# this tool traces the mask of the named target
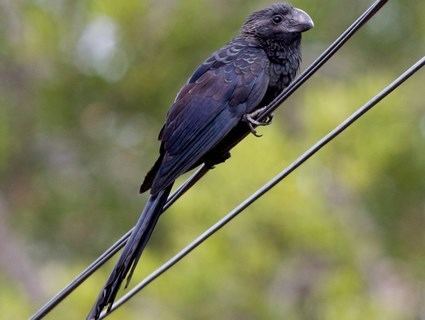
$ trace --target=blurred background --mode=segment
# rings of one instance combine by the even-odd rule
[[[194,68],[236,34],[244,19],[251,11],[270,5],[270,1],[178,0],[0,0],[0,307],[2,319],[26,319],[134,224],[147,197],[138,195],[139,184],[156,157],[159,145],[156,139],[167,109]],[[389,98],[241,216],[114,315],[110,319],[410,319],[425,319],[425,115],[424,94],[425,72],[420,72]],[[425,51],[425,2],[393,0],[325,67],[278,110],[272,126],[260,130],[264,138],[249,137],[234,150],[232,159],[215,169],[162,218],[134,276],[133,285],[232,208],[422,56]],[[303,37],[304,69],[372,2],[367,0],[294,0],[292,4],[309,12],[317,26]],[[111,269],[111,262],[49,315],[46,319],[82,319],[87,313]]]

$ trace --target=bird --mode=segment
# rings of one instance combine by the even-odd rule
[[[154,229],[175,180],[181,175],[203,164],[212,167],[226,161],[230,156],[230,151],[243,137],[251,132],[256,135],[255,126],[268,125],[271,121],[271,117],[262,122],[255,120],[255,116],[261,111],[287,87],[296,76],[301,63],[301,43],[302,33],[314,27],[313,20],[306,12],[287,3],[279,2],[261,10],[255,11],[246,19],[237,35],[223,47],[215,52],[197,68],[179,92],[166,116],[165,123],[159,134],[160,145],[159,156],[152,168],[147,174],[140,188],[140,193],[150,191],[150,196],[127,242],[119,259],[86,319],[97,320],[105,309],[108,313],[125,278],[127,286]]]

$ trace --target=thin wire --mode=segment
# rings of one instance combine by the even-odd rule
[[[256,117],[256,121],[264,121],[269,116],[313,75],[337,52],[341,49],[344,44],[364,25],[389,1],[387,0],[377,0],[358,18],[322,53],[312,64],[279,95],[261,112]],[[246,132],[240,135],[238,143],[248,135],[250,134],[250,130],[246,130]]]
[[[251,205],[292,173],[325,146],[337,137],[366,113],[418,71],[425,65],[425,56],[384,89],[329,133],[310,148],[292,163],[258,190],[252,195],[194,240],[177,254],[152,273],[114,304],[109,313],[103,313],[99,319],[104,319],[128,301],[143,289],[175,265],[209,238],[221,229]]]
[[[162,210],[162,214],[163,213],[176,202],[179,198],[196,184],[210,169],[211,168],[207,165],[203,164],[195,173],[192,177],[188,179],[185,183],[180,186],[178,190],[171,195],[164,206]]]
[[[53,297],[40,309],[30,318],[31,320],[42,319],[86,280],[104,264],[125,245],[133,229],[131,229],[125,234],[100,256],[64,288]],[[197,171],[170,196],[162,211],[163,212],[169,208],[198,181],[209,171],[209,167],[203,164]]]
[[[351,38],[354,33],[355,33],[377,13],[388,0],[378,0],[373,4],[348,28],[296,79],[267,107],[267,111],[258,116],[260,121],[273,111],[288,98],[317,71]],[[75,278],[64,288],[52,298],[29,319],[36,320],[41,319],[51,311],[102,266],[124,246],[133,229],[131,229]],[[169,199],[163,211],[164,212],[182,195],[190,189],[194,185],[208,172],[210,168],[204,166],[182,185],[185,189],[179,188]]]
[[[258,115],[258,120],[263,120],[279,107],[282,102],[286,100],[305,82],[325,64],[336,52],[340,50],[343,45],[364,25],[389,1],[387,0],[377,0],[345,31],[319,56],[292,84],[267,106],[265,110]]]

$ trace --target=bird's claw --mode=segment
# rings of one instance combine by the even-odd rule
[[[261,125],[258,121],[252,118],[251,114],[246,114],[245,116],[244,114],[243,120],[247,123],[252,134],[256,137],[262,137],[262,135],[257,133],[255,127]]]
[[[262,135],[257,133],[256,129],[254,129],[258,126],[266,126],[271,124],[273,119],[273,115],[267,115],[264,121],[259,121],[254,119],[254,117],[255,117],[261,113],[264,109],[265,108],[261,108],[261,109],[255,111],[249,114],[244,115],[244,120],[248,125],[252,134],[257,137],[262,137]]]
[[[272,123],[273,119],[273,115],[267,115],[264,121],[262,122],[264,126],[270,125]]]

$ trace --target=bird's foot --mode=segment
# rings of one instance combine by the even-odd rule
[[[264,121],[259,121],[253,118],[262,113],[266,108],[267,107],[263,107],[263,108],[257,110],[249,114],[244,115],[243,119],[248,125],[252,134],[257,137],[261,137],[263,135],[258,134],[255,128],[258,126],[266,126],[271,124],[273,119],[273,115],[268,115]]]

